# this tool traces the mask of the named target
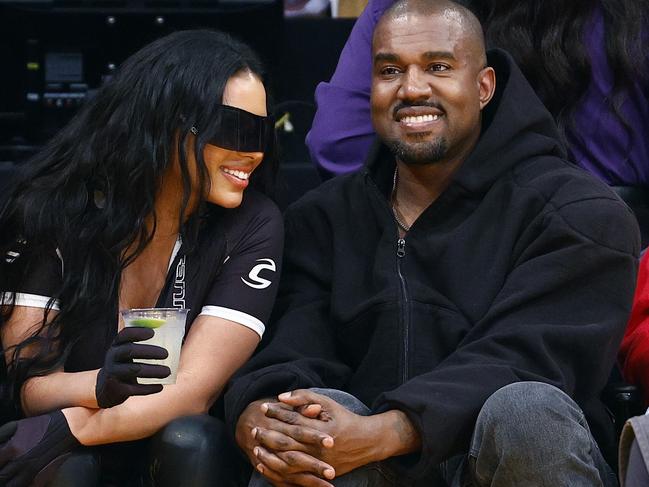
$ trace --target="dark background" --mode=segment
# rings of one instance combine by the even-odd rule
[[[217,1],[187,0],[108,0],[92,1],[68,0],[49,2],[19,1],[0,1],[0,190],[14,166],[25,161],[73,115],[75,111],[128,56],[153,39],[173,31],[194,28],[209,28],[227,31],[250,44],[262,57],[270,76],[270,92],[277,118],[288,113],[291,131],[280,128],[278,132],[282,153],[278,196],[281,207],[285,205],[319,182],[318,174],[310,159],[303,141],[315,112],[313,93],[318,82],[329,79],[335,68],[339,55],[355,19],[335,19],[323,17],[304,17],[284,18],[282,2],[275,0],[223,0]]]

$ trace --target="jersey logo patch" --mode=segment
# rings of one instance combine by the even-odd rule
[[[172,295],[172,299],[173,307],[185,309],[185,292],[186,288],[185,283],[185,256],[179,259],[176,269],[175,281],[173,286],[174,290]]]
[[[265,289],[271,285],[271,281],[263,278],[258,275],[263,270],[269,270],[275,273],[276,269],[275,263],[272,259],[266,258],[263,259],[257,259],[256,262],[262,262],[254,266],[248,275],[248,280],[242,277],[241,276],[241,280],[247,285],[255,289]]]

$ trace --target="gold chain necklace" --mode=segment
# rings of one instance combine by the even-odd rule
[[[394,218],[396,222],[400,229],[407,233],[411,227],[404,222],[397,208],[396,199],[396,191],[398,176],[398,166],[397,166],[394,173],[393,180],[393,186],[391,194],[391,206]]]

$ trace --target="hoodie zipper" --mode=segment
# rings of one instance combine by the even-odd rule
[[[397,273],[399,281],[400,295],[400,300],[399,304],[401,313],[400,315],[401,325],[403,332],[403,345],[402,354],[403,358],[402,377],[402,383],[408,382],[409,374],[409,355],[408,350],[409,346],[410,324],[410,301],[405,278],[402,272],[402,263],[403,259],[406,255],[406,242],[404,238],[399,237],[399,231],[396,227],[397,239],[397,247],[396,251],[397,261]],[[392,222],[394,222],[392,211],[383,194],[374,181],[368,177],[367,180],[375,192],[377,199],[384,207]]]
[[[404,238],[398,238],[397,243],[397,272],[400,284],[401,304],[401,317],[403,332],[403,358],[402,383],[407,382],[409,375],[409,356],[408,352],[409,346],[410,324],[410,302],[405,278],[402,272],[402,263],[406,253],[406,242]]]

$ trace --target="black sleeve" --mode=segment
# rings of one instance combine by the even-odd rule
[[[23,243],[17,245],[5,255],[4,273],[0,278],[0,293],[3,303],[11,303],[15,293],[15,305],[45,308],[50,298],[56,297],[61,288],[63,276],[63,265],[60,257],[54,247],[45,250],[31,248]],[[54,301],[53,309],[58,309],[58,302]]]
[[[240,415],[249,403],[261,398],[273,396],[289,390],[313,387],[325,387],[341,388],[350,375],[350,369],[337,358],[335,341],[329,323],[329,315],[332,259],[330,228],[314,217],[313,212],[302,212],[295,207],[288,210],[285,217],[286,233],[284,255],[284,264],[279,293],[269,331],[262,344],[263,348],[237,374],[225,396],[226,419],[232,432]]]
[[[256,195],[246,201],[245,207],[234,213],[228,221],[231,225],[226,229],[228,244],[228,253],[220,273],[208,293],[200,313],[202,315],[215,316],[239,323],[250,328],[262,336],[274,303],[281,273],[283,240],[284,236],[282,217],[276,206],[268,199]]]

